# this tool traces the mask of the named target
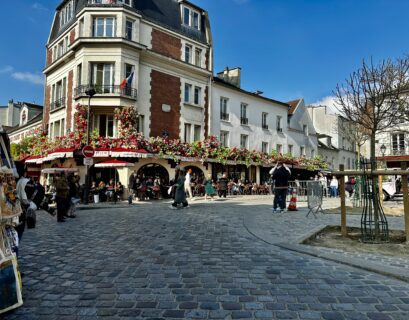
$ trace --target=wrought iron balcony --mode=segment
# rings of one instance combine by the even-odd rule
[[[401,149],[403,150],[391,150],[390,155],[397,156],[407,155],[408,153],[404,150],[406,149]]]
[[[244,117],[242,117],[240,118],[241,124],[242,125],[248,125],[248,118]]]
[[[64,97],[61,98],[56,100],[52,102],[51,101],[50,107],[50,111],[53,111],[61,108],[65,108],[66,104],[66,98]]]
[[[116,0],[88,0],[88,5],[92,5],[94,6],[101,5],[118,6],[126,5],[126,1]]]
[[[225,121],[229,121],[229,115],[230,114],[221,112],[220,115],[220,119]]]
[[[75,97],[84,96],[86,96],[86,91],[91,88],[94,88],[97,95],[118,95],[123,96],[128,98],[137,99],[137,90],[133,88],[129,87],[126,87],[122,88],[118,85],[81,85],[74,89],[74,93]]]

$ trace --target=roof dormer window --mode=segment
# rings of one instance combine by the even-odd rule
[[[74,0],[70,0],[60,11],[59,14],[60,24],[60,28],[67,24],[67,23],[71,21],[74,16]]]
[[[200,13],[198,11],[194,10],[193,9],[186,6],[182,6],[182,19],[183,25],[193,28],[197,30],[200,30],[201,20],[200,22],[201,17]]]

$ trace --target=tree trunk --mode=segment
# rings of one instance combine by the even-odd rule
[[[371,175],[372,185],[372,192],[373,196],[372,201],[374,213],[375,233],[375,241],[379,241],[380,239],[380,235],[379,214],[379,210],[378,195],[379,189],[378,184],[378,180],[377,176],[373,175]],[[374,131],[371,135],[371,146],[370,150],[371,164],[371,171],[375,171],[377,169],[376,166],[375,145],[375,133]]]

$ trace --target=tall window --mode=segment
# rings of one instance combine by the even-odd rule
[[[201,59],[202,61],[201,55],[202,57],[202,50],[198,48],[196,48],[195,51],[195,56],[194,63],[196,66],[201,67],[202,62]]]
[[[268,113],[264,113],[263,111],[262,116],[262,128],[264,129],[268,129],[267,121]]]
[[[195,29],[198,30],[200,30],[200,16],[199,12],[187,7],[183,7],[182,14],[183,14],[183,18],[182,20],[184,25]]]
[[[133,38],[133,28],[134,22],[130,20],[127,19],[126,21],[125,30],[125,38],[128,40],[132,40]]]
[[[405,151],[405,134],[403,133],[394,133],[396,134],[392,134],[392,150],[393,154],[403,154]]]
[[[291,155],[293,155],[293,145],[288,145],[288,153]]]
[[[188,143],[191,142],[191,124],[187,123],[185,123],[184,126],[184,142]]]
[[[50,107],[51,112],[52,110],[58,109],[62,107],[65,107],[66,93],[66,78],[63,78],[63,79],[59,81],[52,86],[52,99]]]
[[[248,148],[248,135],[241,134],[240,137],[240,146],[243,148]]]
[[[191,63],[192,53],[192,46],[186,44],[185,47],[184,57],[184,61],[188,63]]]
[[[93,23],[93,36],[96,37],[113,37],[114,35],[115,19],[111,17],[95,17]]]
[[[62,27],[69,22],[70,22],[74,15],[74,2],[75,1],[71,0],[60,10],[59,15],[60,23],[60,27]]]
[[[268,142],[262,142],[262,152],[265,153],[269,153],[268,148]]]
[[[201,126],[199,125],[194,125],[194,141],[200,141],[201,139]]]
[[[92,63],[91,66],[92,73],[91,76],[91,83],[95,88],[98,93],[113,93],[114,73],[114,64],[110,63]]]
[[[136,129],[138,133],[143,133],[144,131],[144,115],[139,115],[138,118],[138,120],[136,125]]]
[[[227,105],[228,99],[223,97],[221,97],[220,100],[220,119],[222,120],[229,121],[229,115],[227,111]]]
[[[283,145],[281,144],[277,144],[276,147],[276,151],[280,154],[284,153],[283,152]]]
[[[315,151],[313,148],[311,151],[311,158],[314,158],[315,156]],[[350,169],[350,168],[349,167],[349,169]]]
[[[192,85],[185,83],[185,87],[184,102],[186,103],[190,103],[191,101],[191,95],[192,89]]]
[[[98,117],[98,121],[99,135],[103,137],[113,137],[115,136],[116,122],[113,115],[99,115]]]
[[[281,122],[282,118],[281,116],[277,116],[276,121],[276,127],[278,132],[282,132],[283,131]]]
[[[247,104],[241,103],[241,123],[242,125],[246,125],[248,124],[247,111]]]
[[[226,147],[230,146],[229,145],[229,132],[227,131],[220,131],[220,142],[221,146]]]
[[[305,147],[304,146],[300,146],[300,156],[305,156]]]
[[[303,131],[304,135],[308,136],[306,135],[308,135],[308,126],[307,125],[303,125]]]
[[[82,64],[78,64],[80,65],[77,65],[77,86],[83,85],[82,84]]]
[[[195,105],[199,105],[200,104],[201,94],[201,88],[199,87],[195,87],[194,92],[194,103]]]

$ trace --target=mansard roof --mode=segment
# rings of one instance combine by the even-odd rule
[[[303,99],[301,98],[302,99],[298,99],[287,102],[287,104],[289,104],[291,108],[289,109],[288,113],[289,115],[293,115],[297,108],[300,103]]]
[[[172,0],[134,0],[132,8],[126,5],[118,4],[100,4],[94,5],[90,4],[89,6],[102,6],[107,8],[114,7],[123,6],[141,15],[145,19],[153,23],[202,43],[207,43],[206,38],[206,20],[207,15],[204,15],[205,10],[202,9],[188,1]],[[202,13],[202,15],[200,31],[193,28],[187,27],[182,24],[182,20],[180,6],[183,3]],[[60,30],[59,23],[59,15],[56,13],[50,36],[49,42],[54,41],[58,36],[69,28],[75,23],[75,19],[65,25]],[[88,0],[75,0],[75,15],[81,11],[84,7],[88,6]],[[69,0],[63,0],[57,8],[57,11],[61,9]]]

